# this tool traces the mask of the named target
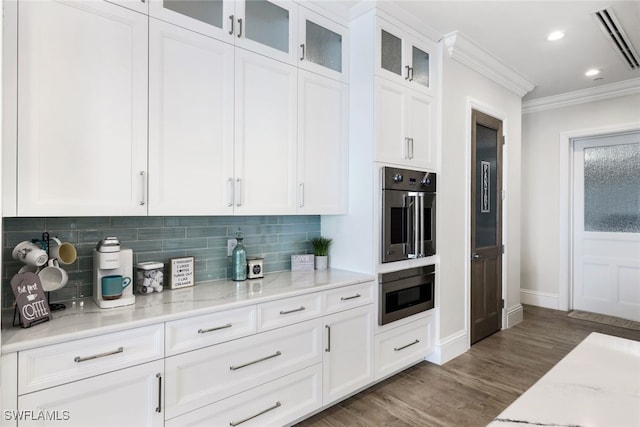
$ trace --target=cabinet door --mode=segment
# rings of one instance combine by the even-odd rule
[[[235,213],[243,215],[250,214],[283,214],[295,212],[295,183],[297,112],[297,70],[293,66],[240,49],[236,49],[235,140],[234,150],[235,176]]]
[[[406,98],[407,106],[406,110],[408,115],[407,120],[407,135],[411,138],[410,143],[410,154],[411,152],[410,164],[418,167],[435,170],[436,166],[436,155],[433,116],[435,107],[431,97],[415,90],[411,90],[407,94]]]
[[[159,360],[114,372],[20,396],[18,400],[18,410],[23,411],[32,411],[35,415],[42,411],[50,417],[45,419],[27,419],[19,421],[20,426],[53,426],[61,424],[80,427],[91,426],[162,426],[164,416],[162,383],[163,361]]]
[[[349,56],[348,47],[348,32],[346,28],[330,20],[307,9],[299,7],[298,48],[300,52],[298,65],[302,68],[339,80],[348,82],[348,60]]]
[[[375,161],[404,165],[409,164],[411,154],[410,149],[410,141],[406,121],[407,113],[406,88],[399,84],[377,77],[376,82],[375,104],[376,108],[376,140]]]
[[[233,213],[231,183],[233,175],[233,62],[234,49],[231,45],[161,21],[150,19],[149,66],[149,215],[198,215],[229,214]]]
[[[144,14],[148,16],[148,12],[149,6],[147,0],[106,0],[106,1],[117,4],[124,7],[131,9]]]
[[[150,16],[197,32],[212,37],[232,43],[234,39],[234,0],[217,0],[195,1],[173,0],[149,0],[149,14]]]
[[[147,214],[145,197],[147,152],[147,16],[107,2],[72,2],[39,1],[21,3],[19,16],[18,153],[18,216],[143,215]]]
[[[287,0],[247,0],[235,2],[235,8],[236,18],[234,32],[235,45],[290,64],[296,65],[298,51],[296,47],[297,37],[296,33],[297,27],[297,6],[294,2]]]
[[[432,84],[431,61],[431,53],[434,49],[417,39],[408,37],[406,47],[406,57],[408,58],[409,72],[409,78],[408,80],[414,88],[424,91],[430,91]]]
[[[373,381],[373,333],[372,328],[374,323],[373,304],[327,316],[324,321],[325,333],[325,342],[323,382],[323,402],[325,406],[368,384]]]
[[[299,213],[312,214],[337,214],[346,213],[348,192],[348,86],[340,82],[305,71],[299,70],[298,145],[298,189],[297,200]]]

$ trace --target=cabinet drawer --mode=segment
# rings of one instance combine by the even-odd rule
[[[321,333],[322,319],[316,319],[267,332],[167,358],[165,362],[166,384],[165,388],[166,406],[166,419],[172,418],[277,378],[287,373],[313,365],[322,361],[321,344],[322,337]]]
[[[258,305],[258,331],[264,331],[322,316],[322,293],[311,294],[294,297]]]
[[[368,304],[373,303],[373,290],[374,282],[368,282],[335,289],[325,292],[325,303],[324,314],[328,314]]]
[[[322,405],[321,379],[322,375],[322,364],[318,364],[302,370],[213,404],[165,422],[165,427],[194,426],[210,425],[215,426],[236,426],[240,425],[244,427],[259,426],[278,426],[287,425],[305,415],[319,409]]]
[[[432,324],[432,316],[427,317],[380,334],[375,337],[375,362],[376,380],[380,379],[423,359],[433,351]]]
[[[140,328],[52,345],[19,352],[18,357],[18,391],[20,395],[53,386],[159,359],[164,356],[164,337],[162,324]]]
[[[223,342],[256,333],[256,306],[251,306],[183,319],[166,323],[166,352],[168,356]]]

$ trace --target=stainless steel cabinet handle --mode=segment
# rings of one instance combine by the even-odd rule
[[[411,159],[410,146],[410,142],[411,138],[407,137],[405,137],[405,159]]]
[[[301,61],[305,59],[305,44],[303,43],[304,44],[300,44],[300,46],[302,50],[301,56],[300,59]]]
[[[280,311],[280,315],[284,315],[289,314],[296,312],[304,311],[306,308],[303,306],[301,306],[297,309],[296,309],[285,311]]]
[[[242,197],[241,188],[241,178],[236,178],[235,187],[235,191],[234,198],[236,202],[236,206],[238,207],[242,206],[242,200],[241,195]]]
[[[220,326],[207,329],[198,329],[198,334],[202,334],[214,331],[225,329],[232,327],[232,324],[230,323],[227,324],[222,326]]]
[[[327,331],[327,346],[325,350],[325,352],[330,352],[331,350],[331,328],[329,325],[325,325],[325,327]]]
[[[406,72],[405,80],[409,80],[409,74],[410,66],[406,65],[408,66],[405,66]]]
[[[419,343],[420,342],[417,338],[415,341],[406,345],[396,348],[394,348],[394,351],[400,351],[406,348],[414,345]]]
[[[299,201],[299,206],[300,208],[304,207],[304,183],[300,183],[299,186],[299,197],[298,195]]]
[[[229,34],[232,35],[234,31],[234,15],[230,15],[229,18],[231,22]]]
[[[160,413],[162,409],[162,374],[160,373],[156,373],[156,379],[157,377],[159,382],[158,391],[158,405],[156,408],[156,412]]]
[[[142,206],[144,206],[146,202],[146,186],[145,171],[140,171],[139,176],[140,174],[142,185],[142,195],[141,200],[139,204]]]
[[[268,360],[279,356],[283,354],[279,351],[277,351],[277,352],[271,355],[258,359],[254,361],[235,366],[230,366],[230,370],[237,370],[248,366]]]
[[[413,81],[414,75],[414,71],[413,67],[409,67],[410,77],[408,79],[409,81]]]
[[[361,295],[359,294],[354,295],[349,297],[341,297],[341,301],[344,301],[354,299],[361,297]]]
[[[414,157],[414,138],[410,138],[410,159],[413,159]]]
[[[104,357],[121,353],[124,351],[123,347],[119,347],[119,348],[113,351],[98,354],[84,357],[78,356],[74,358],[74,362],[80,363],[86,361]]]
[[[233,179],[230,177],[228,177],[227,182],[227,191],[228,197],[227,204],[228,208],[233,206]]]
[[[243,20],[244,19],[240,18],[237,20],[239,24],[239,29],[238,36],[236,37],[240,38],[242,37],[243,27]]]
[[[234,427],[257,417],[275,409],[281,406],[281,404],[278,400],[274,405],[256,414],[241,420],[237,421],[233,421],[228,424],[233,427]]]

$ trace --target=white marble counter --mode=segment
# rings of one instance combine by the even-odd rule
[[[613,427],[640,426],[640,342],[596,333],[592,333],[536,383],[488,425],[492,427],[513,426],[609,426]]]
[[[80,338],[142,326],[269,301],[276,299],[335,288],[370,281],[375,278],[368,275],[341,270],[330,269],[321,271],[268,273],[264,278],[237,282],[225,280],[197,284],[192,287],[144,295],[136,295],[136,305],[107,309],[99,309],[91,298],[66,304],[67,309],[53,312],[53,319],[26,329],[11,326],[13,309],[4,313],[2,327],[2,349],[3,354]]]

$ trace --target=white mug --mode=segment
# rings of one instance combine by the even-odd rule
[[[68,265],[72,264],[77,258],[77,251],[75,247],[70,243],[66,242],[62,242],[56,237],[51,237],[50,240],[50,245],[49,250],[50,258],[58,260],[61,264]],[[55,241],[55,245],[53,244]]]
[[[51,259],[46,267],[43,268],[38,274],[44,291],[53,291],[61,288],[66,285],[68,278],[68,273],[60,267],[56,259]]]
[[[31,266],[38,267],[42,266],[47,263],[48,258],[47,253],[38,245],[29,241],[25,241],[20,243],[13,249],[12,254],[13,258]]]

